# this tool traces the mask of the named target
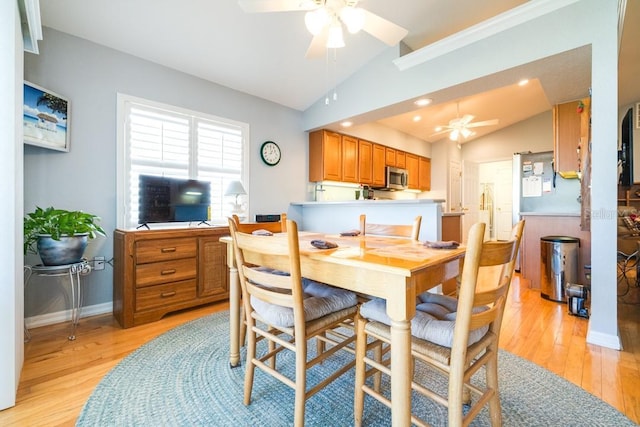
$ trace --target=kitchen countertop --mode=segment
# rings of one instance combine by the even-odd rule
[[[442,203],[446,201],[442,199],[408,199],[406,200],[364,200],[342,201],[315,201],[295,202],[291,202],[290,205],[295,206],[306,206],[331,205],[354,206],[361,206],[364,204],[374,204],[378,205],[383,204],[391,204],[395,205],[406,204],[410,205]]]

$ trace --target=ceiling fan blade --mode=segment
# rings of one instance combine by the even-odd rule
[[[245,13],[251,13],[279,12],[288,11],[312,10],[318,6],[315,1],[311,0],[239,0],[238,3]]]
[[[311,42],[305,55],[306,59],[312,59],[322,57],[326,52],[326,45],[328,37],[328,31],[325,27],[325,29],[318,34],[319,35],[314,36]]]
[[[408,34],[408,30],[381,17],[365,9],[362,9],[365,15],[363,30],[390,46],[395,46]]]
[[[469,114],[465,114],[460,120],[460,123],[464,126],[468,125],[474,118],[474,116]]]
[[[480,122],[470,123],[465,127],[470,127],[489,126],[498,124],[499,120],[497,119],[491,119],[493,120],[482,121]]]

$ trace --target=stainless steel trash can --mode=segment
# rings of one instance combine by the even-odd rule
[[[565,289],[567,284],[572,283],[578,283],[578,266],[579,238],[564,236],[546,236],[541,238],[540,244],[541,248],[541,270],[540,274],[541,288],[541,296],[547,299],[560,302],[566,302]]]

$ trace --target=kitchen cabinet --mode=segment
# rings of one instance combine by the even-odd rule
[[[377,187],[381,187],[385,185],[385,147],[381,145],[374,143],[372,149],[372,186]]]
[[[403,151],[396,150],[396,156],[395,154],[396,162],[396,167],[401,168],[406,168],[406,153]]]
[[[385,162],[386,166],[396,167],[396,150],[394,149],[389,147],[385,147]]]
[[[138,230],[134,231],[114,230],[114,277],[113,281],[114,315],[122,327],[127,328],[158,320],[168,313],[228,298],[228,277],[226,263],[226,245],[218,241],[220,237],[228,234],[228,226],[192,229]]]
[[[371,185],[373,181],[373,143],[365,140],[358,140],[358,148],[359,152],[358,154],[359,160],[358,169],[359,183],[364,184]]]
[[[343,169],[342,158],[342,135],[338,133],[326,130],[320,130],[309,133],[309,182],[317,182],[326,180],[337,181],[341,181]]]
[[[431,159],[423,157],[419,157],[418,160],[419,165],[418,172],[418,188],[422,191],[430,191],[431,179]]]
[[[406,156],[406,168],[408,172],[408,189],[419,189],[419,157],[413,154],[407,153]]]
[[[353,137],[343,135],[341,143],[342,149],[342,182],[350,182],[357,183],[358,181],[358,140]]]
[[[579,171],[579,146],[585,146],[588,136],[588,118],[585,122],[584,116],[588,116],[590,110],[587,105],[590,100],[584,99],[555,105],[553,109],[554,160],[555,172]],[[584,108],[579,113],[578,108],[581,103]]]

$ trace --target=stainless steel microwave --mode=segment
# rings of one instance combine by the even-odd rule
[[[408,171],[404,169],[393,167],[387,166],[385,170],[385,185],[384,189],[393,191],[396,190],[404,190],[408,188]]]

